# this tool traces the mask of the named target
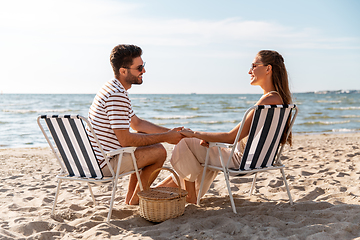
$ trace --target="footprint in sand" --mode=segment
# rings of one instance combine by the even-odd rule
[[[10,228],[10,230],[24,235],[25,236],[29,236],[35,233],[47,231],[51,230],[54,226],[54,225],[48,222],[42,221],[33,221],[35,222],[31,222],[20,224]]]
[[[325,194],[325,190],[321,188],[318,187],[316,188],[312,191],[310,192],[302,198],[297,201],[310,201],[314,200],[320,196],[324,194]]]

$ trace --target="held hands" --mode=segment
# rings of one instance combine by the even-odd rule
[[[189,137],[187,138],[195,137],[195,132],[189,128],[179,127],[175,128],[174,128],[168,131],[167,134],[169,135],[169,139],[167,142],[171,144],[177,144],[182,138]],[[204,146],[205,147],[209,147],[209,143],[203,140],[201,140],[200,145]]]
[[[184,137],[188,137],[190,138],[195,136],[194,130],[193,132],[190,128],[183,128],[180,132]]]
[[[179,132],[185,137],[190,137],[188,138],[195,137],[195,132],[188,128],[184,128]],[[205,147],[209,147],[209,143],[207,141],[201,140],[200,142],[200,146],[201,145]]]
[[[176,144],[183,138],[185,137],[180,133],[183,128],[184,130],[184,127],[177,127],[172,129],[167,132],[169,140],[167,142],[170,144]]]
[[[172,129],[167,132],[169,135],[169,139],[167,142],[171,144],[177,144],[182,138],[189,137],[194,137],[195,135],[194,131],[190,130],[192,129],[181,127],[177,127]]]

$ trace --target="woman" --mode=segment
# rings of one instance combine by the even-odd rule
[[[233,143],[241,123],[228,132],[199,132],[188,129],[184,129],[179,132],[188,138],[182,139],[175,147],[170,161],[174,169],[184,181],[185,189],[188,191],[187,202],[196,204],[197,198],[197,194],[201,179],[203,168],[201,165],[205,162],[205,158],[208,145],[208,142],[216,142]],[[250,85],[259,86],[263,89],[263,95],[255,105],[266,105],[289,104],[292,102],[289,89],[287,72],[284,63],[283,57],[277,51],[261,50],[256,56],[249,71],[251,79]],[[242,131],[240,137],[241,141],[233,156],[229,168],[239,168],[243,150],[242,148],[246,142],[253,115],[253,111],[247,117]],[[207,170],[202,193],[206,193],[218,172],[216,171]],[[221,166],[217,148],[211,148],[209,162],[213,165]],[[160,186],[175,186],[176,184],[172,178],[167,178]],[[230,154],[230,149],[221,149],[224,159],[228,158]],[[291,145],[291,134],[287,141]],[[282,138],[282,144],[286,143]]]

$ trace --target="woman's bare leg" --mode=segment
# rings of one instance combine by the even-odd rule
[[[177,183],[173,180],[172,175],[169,175],[168,177],[164,179],[161,183],[156,186],[157,187],[173,187],[178,188],[178,187]]]
[[[195,204],[197,203],[197,199],[195,186],[195,182],[191,182],[184,180],[185,188],[187,190],[188,194],[186,198],[186,201],[189,203]]]

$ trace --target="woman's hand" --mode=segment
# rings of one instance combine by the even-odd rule
[[[185,137],[189,137],[187,138],[195,137],[195,132],[193,131],[189,128],[184,128],[180,131],[179,132]],[[205,141],[206,140],[201,140],[200,143],[200,145],[205,147],[209,147],[209,142]]]
[[[180,131],[179,131],[184,137],[188,137],[190,138],[195,136],[195,132],[193,131],[189,128],[184,128]]]
[[[200,145],[208,148],[209,146],[209,142],[202,140],[200,141]]]

